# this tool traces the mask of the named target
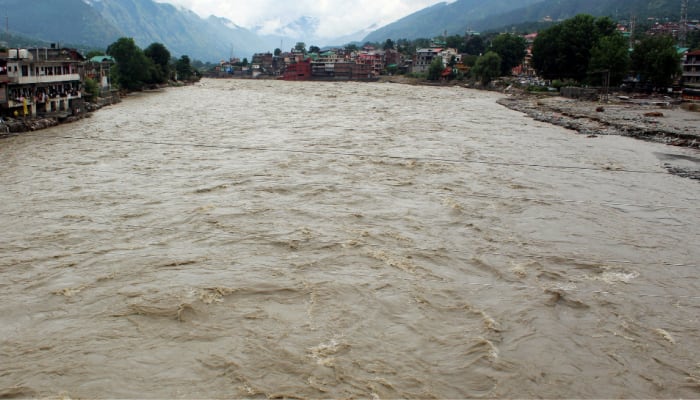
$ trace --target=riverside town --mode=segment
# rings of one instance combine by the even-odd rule
[[[321,2],[181,0],[0,0],[5,22],[0,39],[0,399],[700,399],[700,0],[325,0]]]
[[[621,92],[625,95],[663,93],[668,101],[700,103],[700,22],[693,20],[680,23],[651,20],[647,32],[635,32],[635,21],[614,22],[599,18],[610,26],[608,32],[588,32],[588,35],[606,36],[622,51],[603,53],[591,49],[591,59],[578,59],[566,48],[552,48],[547,35],[560,24],[545,31],[522,34],[506,33],[485,35],[471,31],[461,35],[445,35],[429,40],[388,40],[382,44],[349,45],[338,48],[321,48],[300,43],[290,50],[254,54],[251,60],[234,58],[215,64],[201,64],[195,69],[187,56],[172,61],[165,47],[155,42],[145,55],[165,53],[166,61],[158,61],[158,76],[133,77],[131,71],[149,68],[123,64],[134,63],[134,58],[127,58],[130,52],[142,52],[130,39],[121,39],[105,53],[93,52],[88,57],[77,50],[54,44],[47,48],[6,48],[0,51],[0,111],[6,132],[32,130],[74,119],[96,108],[119,101],[120,93],[165,84],[192,80],[201,77],[332,81],[345,80],[368,81],[405,79],[428,84],[464,84],[469,87],[494,89],[519,88],[532,92],[560,92],[562,87],[578,87],[561,92],[574,97],[607,98],[611,91]],[[653,53],[669,58],[670,62],[656,63],[669,66],[664,70],[652,71],[644,69]],[[593,17],[580,15],[561,24],[593,25]],[[564,60],[562,65],[552,64],[551,59]],[[695,48],[686,46],[692,37]]]

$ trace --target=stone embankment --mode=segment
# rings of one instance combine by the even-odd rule
[[[91,116],[93,112],[105,106],[119,102],[118,97],[108,99],[98,99],[98,102],[92,103],[85,103],[85,109],[82,113],[73,114],[66,112],[49,114],[35,117],[27,117],[5,118],[0,125],[0,138],[4,136],[9,136],[20,133],[40,130],[66,123],[70,123]]]

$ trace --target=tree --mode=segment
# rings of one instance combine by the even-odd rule
[[[582,82],[587,78],[592,49],[602,37],[611,35],[615,30],[616,26],[610,18],[602,17],[597,19],[590,15],[580,14],[559,24],[540,32],[533,44],[533,65],[540,75],[548,79],[572,79]]]
[[[485,85],[487,84],[500,75],[501,69],[501,58],[497,53],[490,51],[478,59],[470,72]]]
[[[462,51],[464,47],[465,42],[465,38],[463,36],[457,35],[454,35],[446,37],[445,41],[448,48],[452,48],[457,49],[460,51]]]
[[[84,83],[84,89],[85,93],[86,93],[92,97],[93,101],[98,97],[100,93],[100,89],[98,83],[94,80],[90,78],[85,78]]]
[[[85,58],[89,60],[90,59],[97,56],[104,56],[105,54],[105,52],[100,50],[90,50],[85,56]]]
[[[389,39],[387,39],[384,44],[383,46],[383,50],[390,50],[394,49],[395,44],[394,44],[393,40]]]
[[[472,55],[480,56],[485,52],[486,48],[483,38],[479,35],[471,35],[466,39],[464,49],[463,49],[465,53]]]
[[[144,54],[152,61],[154,66],[151,78],[151,83],[164,83],[168,81],[170,74],[170,64],[171,55],[167,48],[162,43],[153,43],[144,50]]]
[[[176,63],[175,68],[177,72],[179,80],[184,81],[191,80],[194,74],[194,71],[191,65],[189,57],[187,55],[183,55],[180,59],[178,59]]]
[[[619,33],[615,32],[608,36],[601,37],[597,44],[591,50],[591,56],[588,70],[591,82],[599,83],[603,75],[609,73],[610,80],[609,84],[613,86],[619,85],[623,80],[629,71],[630,61],[628,41]]]
[[[301,52],[305,54],[306,52],[306,44],[303,42],[297,42],[294,48],[296,51]]]
[[[283,52],[282,51],[280,48],[276,48],[274,51],[274,56],[281,56],[279,55]]]
[[[673,81],[675,76],[680,72],[680,63],[681,57],[678,53],[675,46],[675,40],[670,36],[646,36],[636,46],[632,54],[632,68],[640,77],[642,82],[658,87],[670,85]]]
[[[141,90],[149,78],[152,62],[145,56],[143,52],[135,43],[133,38],[121,38],[116,42],[110,45],[107,50],[107,54],[115,58],[118,67],[113,69],[116,73],[117,81],[122,88],[129,90]]]
[[[443,63],[442,57],[435,57],[432,61],[429,67],[427,79],[433,81],[439,80],[443,71],[444,71],[445,67]]]
[[[358,51],[359,48],[358,47],[356,44],[349,44],[345,46],[345,50],[349,52],[354,52]]]
[[[309,48],[309,53],[315,53],[317,54],[321,52],[321,51],[320,47],[311,45]]]
[[[506,33],[498,36],[492,41],[491,50],[496,53],[501,57],[501,75],[503,76],[510,75],[513,68],[521,64],[526,54],[527,43],[524,38],[512,34]]]

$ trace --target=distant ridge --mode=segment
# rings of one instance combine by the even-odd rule
[[[459,0],[450,4],[442,3],[426,8],[370,33],[363,41],[382,42],[388,39],[401,39],[432,38],[443,34],[446,29],[448,35],[463,34],[469,29],[480,31],[494,30],[528,22],[535,22],[548,17],[554,20],[568,19],[582,12],[596,16],[609,16],[616,19],[628,19],[632,14],[640,18],[655,17],[679,20],[681,4],[679,0],[532,0],[506,1]],[[691,19],[700,18],[700,0],[690,0],[688,12]]]
[[[104,48],[121,37],[133,37],[137,44],[143,48],[155,42],[163,43],[174,56],[187,55],[194,59],[216,62],[231,55],[232,49],[243,58],[266,48],[257,34],[237,26],[227,19],[216,17],[203,19],[191,11],[150,0],[0,0],[0,11],[6,11],[11,33],[38,39],[50,43],[68,43],[88,48]]]

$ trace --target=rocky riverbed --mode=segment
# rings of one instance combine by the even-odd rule
[[[700,149],[700,113],[686,110],[673,103],[664,100],[636,99],[613,97],[607,102],[594,102],[569,99],[557,96],[538,96],[520,93],[499,99],[499,104],[524,113],[539,121],[561,126],[592,138],[602,135],[619,135],[695,149]],[[672,174],[700,180],[700,154],[694,153],[679,159],[665,159],[663,165]]]
[[[586,135],[621,135],[665,143],[672,145],[700,148],[700,113],[685,110],[667,101],[621,99],[617,98],[608,102],[595,102],[567,99],[562,97],[538,96],[523,94],[518,94],[499,99],[499,103],[509,108],[523,112],[535,119],[567,128]]]

